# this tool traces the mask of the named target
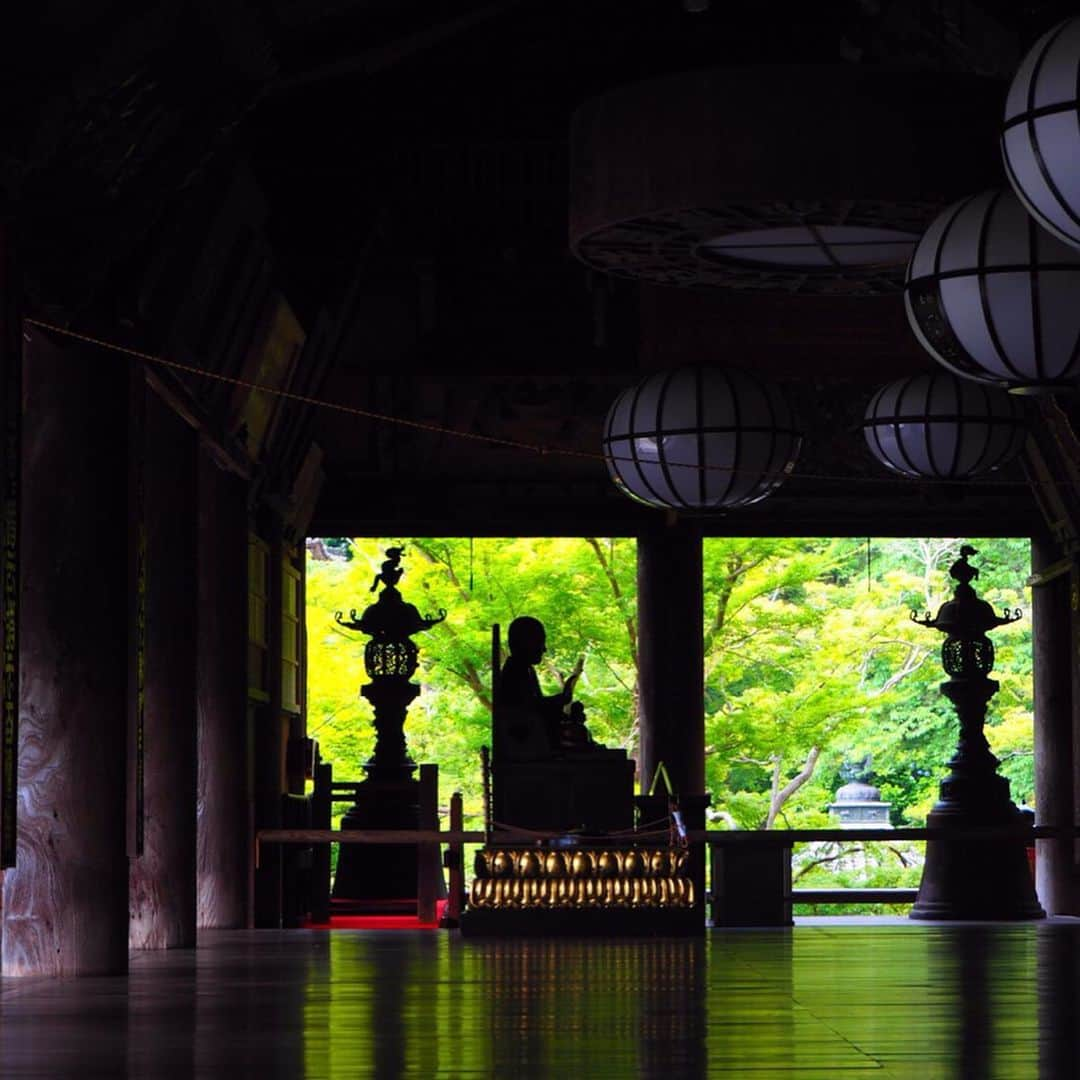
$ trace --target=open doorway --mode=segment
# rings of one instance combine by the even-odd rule
[[[964,542],[977,548],[978,591],[997,610],[1021,607],[1029,617],[993,632],[996,660],[992,676],[1001,684],[988,709],[986,735],[1017,805],[1034,807],[1030,590],[1030,543],[1025,539],[894,538],[711,538],[704,541],[706,773],[714,827],[756,829],[924,826],[957,741],[957,724],[951,704],[939,693],[941,636],[911,622],[910,612],[936,612],[955,587],[947,572]],[[796,847],[792,865],[793,884],[800,888],[915,888],[921,869],[923,843],[846,843],[829,841]]]
[[[910,622],[911,611],[934,611],[953,591],[947,570],[965,541],[978,549],[979,591],[993,606],[1029,609],[1030,543],[1023,539],[937,538],[707,538],[703,541],[706,763],[711,828],[819,828],[840,825],[836,793],[851,783],[874,789],[883,819],[896,826],[924,824],[957,737],[955,716],[938,691],[940,636]],[[490,742],[491,626],[530,613],[548,627],[548,649],[540,679],[553,691],[581,656],[585,666],[577,688],[594,739],[637,756],[636,548],[633,538],[321,538],[307,542],[308,731],[340,778],[360,779],[374,740],[370,708],[361,698],[364,637],[341,630],[333,613],[363,608],[387,546],[406,547],[401,594],[425,614],[445,607],[448,618],[419,637],[421,694],[410,708],[405,731],[413,760],[438,763],[443,803],[455,789],[464,795],[466,827],[479,827],[483,816],[479,748]],[[989,706],[987,735],[1018,805],[1034,806],[1031,620],[1027,618],[994,633],[1000,690]],[[802,885],[905,885],[917,880],[919,855],[912,847],[878,851],[835,845],[798,854],[793,868]]]
[[[415,639],[420,649],[420,666],[415,679],[423,689],[409,709],[405,733],[413,760],[437,762],[443,803],[453,791],[462,791],[466,828],[482,828],[481,746],[491,744],[491,627],[527,613],[540,619],[548,629],[546,654],[538,672],[542,683],[554,692],[580,657],[585,660],[576,695],[587,705],[589,730],[598,741],[636,753],[636,552],[633,538],[402,538],[389,539],[332,538],[307,541],[308,735],[318,741],[323,758],[334,762],[336,777],[360,779],[374,741],[370,706],[358,696],[364,681],[363,636],[340,629],[333,613],[367,606],[374,577],[389,545],[405,546],[400,593],[423,613],[446,609],[447,620]]]

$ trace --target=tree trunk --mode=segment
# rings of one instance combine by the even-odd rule
[[[815,746],[810,751],[799,773],[784,786],[780,788],[780,772],[783,760],[779,755],[774,760],[774,767],[769,810],[764,829],[771,829],[783,805],[809,780],[813,773],[820,754],[819,748]]]

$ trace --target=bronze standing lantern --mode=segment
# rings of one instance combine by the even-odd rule
[[[413,777],[417,765],[409,757],[404,729],[408,707],[420,692],[420,686],[411,681],[418,667],[419,650],[411,635],[431,628],[447,617],[444,609],[434,616],[422,616],[414,605],[405,602],[396,586],[403,573],[400,563],[404,548],[390,548],[371,589],[384,585],[375,603],[368,606],[358,619],[354,608],[346,620],[338,613],[335,621],[348,629],[357,630],[371,637],[364,650],[364,666],[370,681],[361,688],[361,695],[373,705],[376,740],[373,754],[364,767],[367,778],[356,786],[356,800],[340,822],[343,829],[415,829],[419,827],[419,784]],[[417,894],[417,850],[414,844],[391,844],[375,846],[342,844],[332,893],[336,911],[393,911],[414,905]]]
[[[408,707],[420,692],[420,686],[410,681],[418,668],[419,648],[412,640],[412,635],[429,629],[446,618],[446,611],[441,609],[436,616],[422,616],[414,605],[405,602],[397,588],[403,570],[400,565],[404,548],[390,548],[372,587],[372,591],[382,582],[383,588],[374,604],[367,607],[357,620],[355,608],[347,621],[338,612],[335,617],[340,626],[363,632],[371,638],[364,649],[364,666],[370,682],[362,687],[361,695],[373,705],[376,743],[373,755],[364,768],[367,775],[396,778],[393,774],[411,775],[415,767],[407,752],[404,725]]]
[[[1020,619],[1020,610],[996,614],[988,602],[978,597],[971,583],[979,573],[968,561],[975,549],[965,544],[949,572],[957,583],[953,599],[943,604],[936,617],[912,615],[914,621],[947,634],[942,647],[942,664],[949,678],[939,687],[955,708],[961,727],[956,751],[949,763],[950,772],[941,783],[939,800],[928,817],[927,826],[943,834],[927,841],[926,860],[918,895],[910,916],[915,919],[1026,919],[1043,917],[1045,913],[1038,903],[1026,854],[1025,819],[1010,798],[1009,781],[997,773],[998,761],[991,751],[984,733],[987,705],[1000,686],[988,676],[994,664],[994,648],[986,632]],[[994,836],[980,837],[981,830],[994,830]]]

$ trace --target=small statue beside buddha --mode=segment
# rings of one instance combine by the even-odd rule
[[[559,693],[543,695],[535,669],[546,651],[546,633],[542,622],[530,616],[520,616],[509,625],[507,638],[509,654],[500,673],[497,686],[495,723],[497,735],[498,754],[506,760],[536,760],[606,750],[593,740],[586,727],[584,706],[572,698],[574,687],[582,671],[583,659],[579,659]]]

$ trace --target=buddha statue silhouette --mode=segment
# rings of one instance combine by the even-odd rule
[[[535,669],[546,651],[546,630],[539,620],[530,616],[520,616],[509,625],[507,639],[509,654],[500,672],[497,685],[495,725],[499,750],[505,760],[534,760],[606,749],[593,741],[585,725],[585,710],[581,703],[573,700],[573,689],[583,669],[583,658],[579,660],[558,693],[544,696]]]

